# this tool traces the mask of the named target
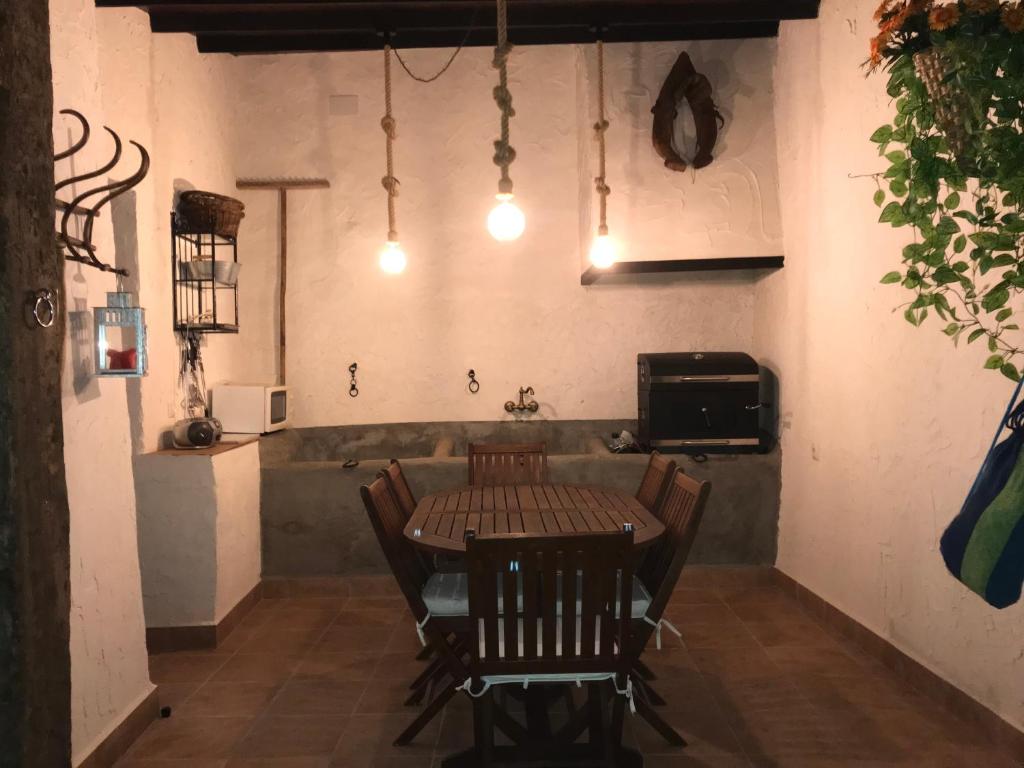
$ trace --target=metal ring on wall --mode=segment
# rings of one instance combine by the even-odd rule
[[[476,375],[474,370],[470,369],[467,374],[470,380],[468,386],[469,391],[473,394],[476,394],[480,389],[480,383],[475,379]]]
[[[53,292],[48,289],[42,289],[37,292],[33,306],[32,314],[37,324],[43,328],[49,328],[54,324],[57,313],[56,303]],[[43,319],[42,315],[45,315],[47,319]]]

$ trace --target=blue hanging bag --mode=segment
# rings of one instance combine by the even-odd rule
[[[955,577],[995,607],[1004,608],[1019,601],[1024,583],[1024,439],[1024,402],[1016,404],[1024,381],[1017,385],[985,460],[960,512],[942,535],[940,548],[947,567]],[[1004,427],[1012,433],[1001,443],[997,443]]]

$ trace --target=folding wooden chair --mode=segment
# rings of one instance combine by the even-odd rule
[[[386,479],[379,476],[370,486],[361,486],[360,492],[372,526],[398,585],[408,604],[422,641],[434,650],[436,657],[410,687],[414,691],[407,703],[419,703],[429,686],[440,690],[423,711],[396,740],[397,745],[407,744],[437,715],[456,692],[456,686],[465,680],[466,670],[459,658],[464,648],[458,637],[466,637],[469,628],[468,611],[468,587],[465,574],[440,574],[432,571],[427,562],[404,537],[403,531],[406,521]]]
[[[632,586],[633,532],[590,534],[586,533],[556,537],[507,536],[479,537],[467,534],[467,558],[471,632],[469,640],[469,677],[464,686],[474,701],[475,747],[472,761],[485,768],[496,762],[548,766],[564,763],[619,766],[624,707],[632,695],[631,592]],[[569,721],[555,734],[536,727],[541,718],[529,708],[537,703],[537,687],[584,685],[588,687],[587,707],[571,711]],[[495,707],[494,689],[499,686],[519,686],[535,692],[534,699],[527,697],[527,726],[517,725],[506,712]],[[494,725],[513,737],[515,747],[494,747]],[[575,743],[585,730],[589,732],[589,743]],[[465,764],[452,757],[445,765]]]
[[[547,482],[546,443],[500,444],[480,444],[470,443],[468,449],[469,484],[473,486],[490,486],[524,484],[541,484]]]
[[[636,576],[653,598],[645,613],[634,621],[633,639],[638,669],[644,669],[640,659],[652,636],[656,637],[659,647],[661,628],[665,625],[664,612],[670,600],[695,539],[711,488],[710,482],[694,480],[677,468],[673,472],[659,508],[658,515],[666,527],[665,534],[646,552]],[[660,717],[651,705],[665,703],[654,690],[638,676],[638,694],[635,698],[637,713],[661,734],[670,744],[685,746],[685,740]]]

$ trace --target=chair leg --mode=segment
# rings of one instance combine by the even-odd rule
[[[635,686],[644,696],[650,703],[656,706],[666,706],[666,701],[657,692],[654,688],[642,679],[635,679]]]
[[[645,680],[652,681],[657,679],[656,674],[643,662],[639,659],[637,659],[634,665],[636,670],[641,678]]]
[[[671,745],[679,747],[683,747],[687,746],[686,740],[676,731],[642,698],[635,698],[634,701],[638,715],[646,721],[653,728]]]
[[[433,660],[417,677],[409,686],[410,691],[420,687],[442,667],[444,661],[439,657]]]
[[[439,679],[444,677],[446,671],[442,660],[438,657],[422,672],[410,686],[412,692],[404,702],[404,706],[418,706],[430,692],[434,684]]]
[[[600,684],[597,689],[600,697],[601,737],[602,737],[604,761],[607,768],[617,768],[618,764],[617,756],[621,743],[621,716],[618,722],[619,731],[616,731],[616,724],[615,709],[619,702],[620,697],[615,691],[612,683],[606,682]]]
[[[433,649],[429,644],[421,649],[415,658],[419,661],[425,661],[433,655]]]
[[[478,753],[480,768],[489,768],[493,765],[494,751],[494,690],[488,690],[481,696],[473,699],[475,740]]]
[[[456,692],[455,686],[452,684],[447,686],[440,692],[399,736],[394,742],[394,746],[405,746],[415,738],[419,733],[444,707]]]

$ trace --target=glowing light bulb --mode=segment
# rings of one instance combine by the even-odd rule
[[[516,240],[521,236],[525,228],[525,215],[513,201],[513,194],[500,193],[495,197],[499,202],[490,212],[487,219],[487,228],[494,239],[503,242]]]
[[[593,241],[589,256],[591,262],[596,268],[605,269],[613,265],[617,260],[617,246],[614,240],[607,234],[599,234]]]
[[[379,265],[382,271],[388,274],[399,274],[403,272],[407,264],[407,259],[398,242],[389,240],[381,250],[379,257]]]

